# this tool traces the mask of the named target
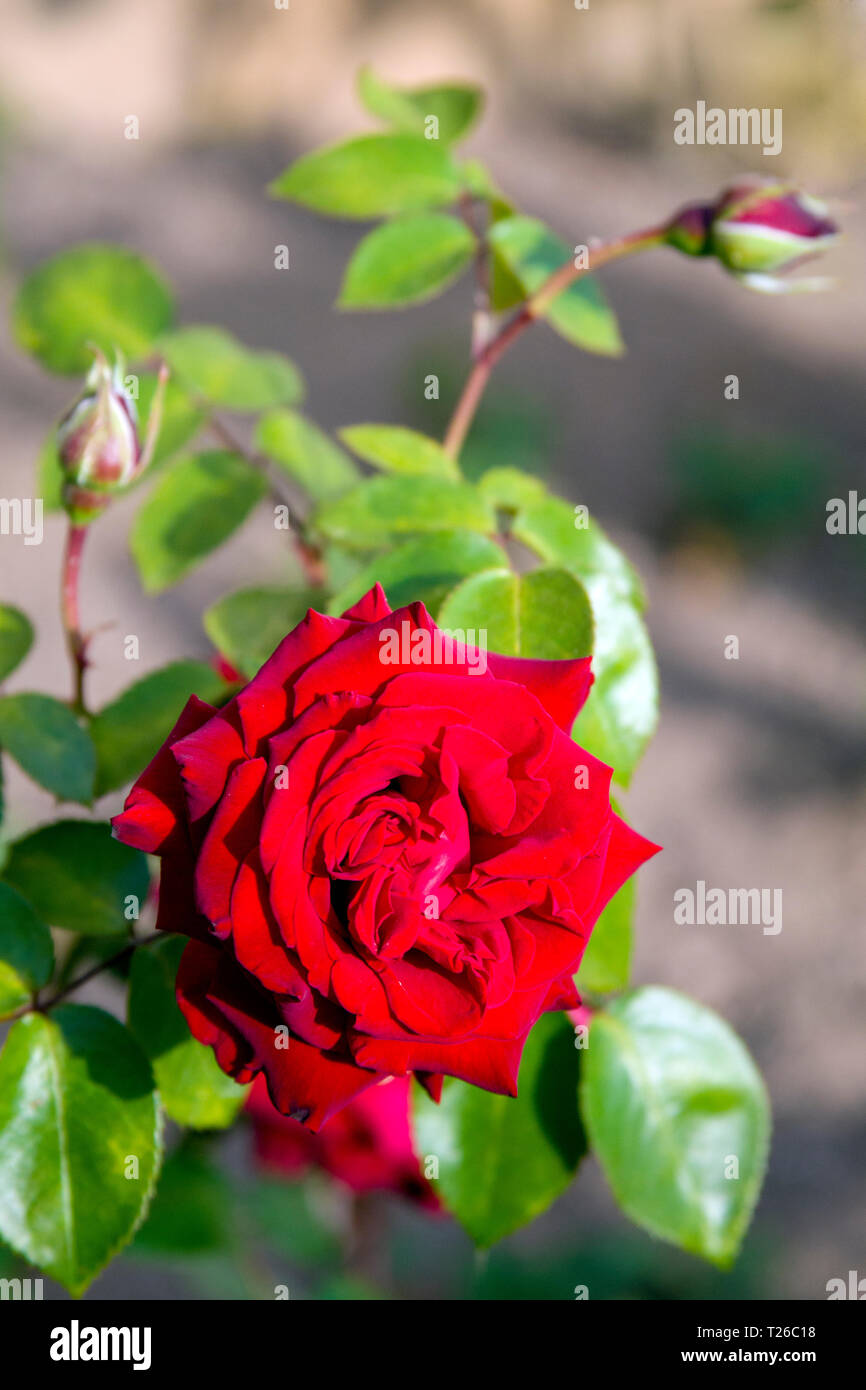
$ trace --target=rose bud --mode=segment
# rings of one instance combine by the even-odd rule
[[[788,185],[738,185],[724,192],[714,205],[692,205],[681,210],[667,227],[666,242],[689,255],[714,256],[742,282],[752,288],[769,292],[787,292],[825,287],[827,280],[781,280],[773,272],[786,272],[810,258],[823,252],[838,239],[839,231],[824,204]]]
[[[245,1107],[252,1124],[255,1152],[261,1166],[288,1178],[301,1177],[310,1167],[319,1168],[356,1193],[382,1191],[395,1193],[428,1208],[437,1209],[439,1204],[431,1185],[424,1177],[413,1146],[409,1120],[409,1079],[399,1078],[369,1088],[347,1104],[319,1134],[276,1110],[269,1097],[263,1074],[258,1075],[250,1090]]]
[[[622,884],[658,848],[627,826],[610,804],[611,769],[571,741],[571,729],[593,681],[589,658],[549,661],[500,656],[464,644],[438,628],[421,602],[393,611],[378,585],[338,618],[309,611],[251,681],[218,710],[192,696],[160,751],[138,779],[113,825],[116,838],[163,860],[157,928],[189,937],[176,980],[177,1001],[195,1037],[213,1048],[219,1067],[243,1084],[263,1072],[276,1109],[317,1130],[357,1096],[388,1078],[414,1075],[438,1101],[443,1076],[454,1076],[489,1091],[515,1096],[523,1043],[542,1013],[578,1007],[574,978],[595,921]],[[588,781],[576,786],[575,765],[588,769]]]
[[[148,426],[148,433],[144,448],[139,443],[137,407],[123,380],[123,361],[119,354],[112,370],[101,350],[95,349],[95,359],[87,378],[84,392],[60,422],[57,432],[57,449],[65,479],[63,491],[64,506],[75,524],[86,524],[102,512],[115,492],[125,487],[148,466],[157,438],[167,370],[161,371]]]

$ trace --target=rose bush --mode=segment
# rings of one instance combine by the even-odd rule
[[[498,1093],[516,1094],[521,1050],[539,1015],[579,1004],[573,980],[595,920],[625,879],[656,850],[611,810],[609,768],[573,743],[568,734],[591,685],[590,659],[548,662],[488,655],[441,635],[421,603],[392,613],[379,585],[338,619],[310,611],[246,687],[219,711],[193,697],[112,824],[118,839],[163,859],[158,928],[190,936],[177,979],[178,1000],[195,1036],[212,1047],[222,1069],[242,1082],[263,1071],[276,1109],[317,1129],[353,1097],[385,1077],[415,1073],[435,1098],[446,1074]],[[402,651],[391,651],[393,634],[407,634]]]

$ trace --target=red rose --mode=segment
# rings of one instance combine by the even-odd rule
[[[316,1128],[357,1094],[387,1076],[414,1072],[436,1098],[445,1073],[492,1091],[516,1095],[519,1060],[526,1036],[542,1012],[577,1006],[573,980],[592,927],[605,903],[656,847],[628,828],[609,806],[610,769],[573,743],[568,733],[591,684],[590,660],[545,662],[489,655],[445,637],[419,603],[392,614],[378,585],[340,619],[310,611],[246,687],[218,712],[192,696],[168,740],[134,787],[113,826],[119,839],[163,858],[158,928],[190,936],[177,979],[178,1000],[195,1036],[213,1047],[221,1068],[244,1083],[263,1070],[276,1108]]]
[[[397,1193],[432,1209],[439,1206],[431,1185],[425,1179],[413,1148],[409,1120],[409,1078],[397,1078],[365,1090],[340,1110],[319,1133],[276,1111],[269,1097],[264,1075],[260,1073],[249,1092],[246,1107],[252,1121],[256,1152],[262,1164],[283,1174],[298,1175],[311,1166],[322,1168],[357,1193],[381,1190]]]

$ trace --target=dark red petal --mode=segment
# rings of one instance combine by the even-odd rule
[[[180,775],[171,751],[173,744],[199,729],[213,717],[216,711],[196,697],[191,696],[166,741],[133,786],[126,799],[123,812],[112,818],[113,834],[118,840],[149,853],[164,853],[167,849],[184,845],[187,841],[186,826],[186,804]]]
[[[546,661],[505,656],[489,653],[487,666],[496,678],[523,686],[533,694],[558,726],[569,735],[577,715],[585,702],[594,679],[590,657],[571,660]]]
[[[386,596],[381,584],[377,582],[364,596],[342,614],[344,619],[366,622],[374,622],[392,612]]]

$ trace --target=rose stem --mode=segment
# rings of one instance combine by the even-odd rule
[[[539,318],[552,300],[581,277],[614,260],[661,244],[667,229],[663,226],[634,233],[594,247],[590,255],[591,265],[577,268],[571,260],[554,271],[550,276],[478,354],[456,407],[446,433],[443,445],[445,452],[456,459],[459,455],[494,366],[510,345],[532,323]]]
[[[210,415],[208,425],[213,435],[228,449],[239,454],[252,466],[263,472],[268,479],[270,495],[279,505],[288,505],[285,498],[273,484],[269,474],[266,457],[249,450],[243,444],[222,420],[214,415]],[[323,559],[319,550],[308,542],[302,533],[296,530],[293,537],[296,552],[303,568],[308,583],[315,588],[323,587],[327,581],[327,575]]]
[[[76,714],[86,714],[86,707],[84,697],[84,674],[87,667],[87,640],[81,632],[79,612],[79,579],[84,542],[89,528],[70,522],[67,534],[62,570],[61,599],[62,622],[73,667],[73,687],[72,708]]]

